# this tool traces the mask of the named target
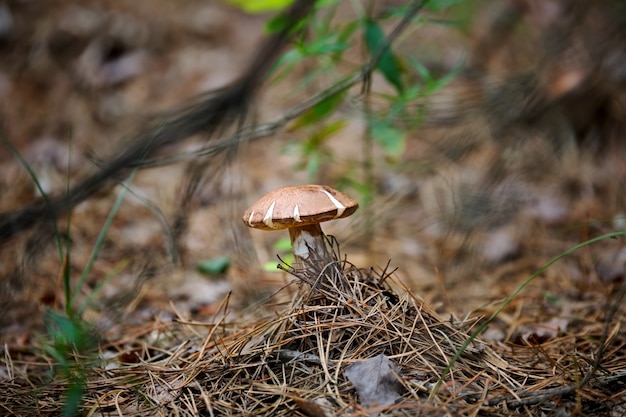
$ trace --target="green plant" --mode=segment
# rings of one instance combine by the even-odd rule
[[[96,241],[88,261],[84,267],[77,283],[73,286],[71,280],[70,268],[71,262],[71,212],[67,216],[67,227],[63,238],[55,221],[54,224],[55,236],[61,267],[62,284],[64,295],[64,313],[49,309],[44,312],[44,322],[47,332],[41,339],[42,350],[57,362],[52,372],[61,374],[67,382],[63,416],[75,416],[83,400],[87,372],[93,359],[91,353],[96,346],[96,335],[90,323],[83,319],[83,313],[101,287],[120,271],[128,263],[122,260],[85,299],[81,305],[77,307],[78,293],[83,287],[95,261],[101,251],[104,241],[127,190],[137,170],[134,170],[124,184],[113,205]],[[49,200],[36,174],[32,168],[8,139],[0,133],[0,139],[11,151],[28,173],[45,202]],[[69,177],[67,182],[69,190]]]
[[[352,188],[362,195],[361,202],[367,206],[372,195],[375,179],[372,174],[376,165],[391,170],[404,153],[408,136],[419,127],[423,115],[420,103],[454,78],[458,72],[458,68],[443,74],[436,74],[421,63],[419,58],[406,52],[398,53],[392,44],[399,39],[392,39],[384,30],[405,18],[411,6],[425,7],[432,11],[439,11],[460,2],[453,0],[416,2],[398,7],[390,7],[374,13],[376,1],[350,1],[353,16],[346,18],[346,2],[331,0],[317,6],[315,15],[309,18],[307,26],[288,51],[280,58],[274,68],[272,79],[273,83],[281,83],[289,74],[298,73],[296,93],[313,90],[318,91],[330,85],[336,85],[360,71],[359,62],[375,61],[371,69],[380,74],[392,90],[374,91],[367,79],[360,94],[355,96],[353,91],[343,89],[327,96],[291,123],[290,130],[298,137],[283,148],[283,152],[298,158],[293,169],[305,171],[310,182],[326,182],[333,167],[340,167],[339,177],[333,177],[338,183]],[[341,137],[342,132],[355,117],[364,120],[366,128],[363,135],[361,149],[347,155],[339,155],[333,149],[334,141]],[[445,23],[423,18],[410,18],[410,26]],[[376,159],[376,147],[383,151],[384,159]]]
[[[224,274],[228,269],[230,265],[231,261],[230,257],[226,256],[220,256],[204,260],[198,263],[196,267],[197,271],[205,275],[216,276]]]
[[[61,374],[68,384],[65,392],[65,402],[63,416],[75,416],[83,400],[87,369],[92,361],[89,356],[95,345],[93,332],[88,323],[76,317],[69,317],[52,310],[47,310],[44,319],[48,334],[43,338],[43,351],[57,362],[53,372]]]
[[[273,248],[276,252],[281,260],[285,263],[289,265],[293,265],[295,260],[292,249],[291,245],[291,241],[289,237],[286,237],[279,239],[273,244]],[[277,262],[275,260],[266,262],[263,266],[263,270],[270,272],[280,272],[280,270],[277,266]]]

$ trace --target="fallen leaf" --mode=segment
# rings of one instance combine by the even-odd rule
[[[385,406],[393,404],[401,397],[400,392],[402,389],[402,385],[399,380],[400,369],[389,359],[383,353],[377,356],[363,361],[356,362],[346,368],[345,375],[355,388],[359,396],[361,405],[366,408]],[[378,415],[378,412],[369,414],[374,417]]]

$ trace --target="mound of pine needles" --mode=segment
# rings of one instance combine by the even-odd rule
[[[393,272],[358,269],[340,255],[335,245],[331,263],[315,259],[301,271],[282,265],[300,287],[290,305],[264,317],[230,315],[225,303],[211,324],[180,319],[167,322],[155,322],[128,331],[122,340],[102,342],[97,355],[74,358],[83,392],[79,413],[88,416],[218,415],[243,416],[466,416],[566,415],[576,412],[586,415],[618,415],[626,409],[624,335],[618,320],[609,324],[610,332],[603,337],[602,323],[581,325],[581,334],[565,334],[546,343],[519,345],[497,343],[492,346],[476,338],[467,343],[480,318],[469,320],[444,319],[394,279]],[[58,363],[44,351],[9,351],[6,347],[0,363],[2,397],[0,411],[15,415],[60,415],[66,406],[68,391],[78,381],[59,371]]]

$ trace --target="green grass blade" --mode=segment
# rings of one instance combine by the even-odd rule
[[[98,283],[93,289],[87,296],[81,305],[77,312],[77,317],[82,317],[86,309],[91,303],[95,295],[99,293],[102,288],[114,277],[118,275],[130,262],[128,259],[123,259],[122,261],[118,262],[110,272],[101,280]]]
[[[124,183],[104,224],[97,239],[87,264],[83,270],[72,295],[73,299],[82,286],[83,286],[96,258],[101,250],[105,239],[112,224],[113,220],[119,209],[123,201],[129,186],[138,170],[136,167]]]

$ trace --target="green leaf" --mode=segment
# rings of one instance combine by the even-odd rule
[[[554,305],[559,304],[561,299],[560,299],[558,295],[553,294],[549,292],[544,292],[543,295],[544,300],[545,300],[549,303]]]
[[[401,79],[401,71],[396,58],[393,54],[389,46],[383,53],[376,67],[383,75],[387,81],[395,87],[397,91],[401,94],[404,88]],[[377,23],[369,19],[365,20],[365,42],[371,54],[375,53],[381,47],[387,43],[385,35],[383,31]]]
[[[403,153],[405,149],[405,134],[400,130],[380,121],[373,121],[371,125],[373,138],[381,145],[388,157],[395,159],[399,158]]]
[[[456,78],[463,68],[461,64],[457,64],[451,71],[437,79],[434,84],[433,89],[436,90],[446,85],[450,82],[455,78]]]
[[[343,43],[347,43],[350,38],[354,33],[360,26],[360,22],[358,19],[347,24],[342,28],[339,30],[338,37],[337,36],[338,41]]]
[[[78,381],[71,381],[70,385],[66,388],[65,397],[65,402],[62,416],[72,417],[78,415],[79,408],[83,401],[84,387],[84,382],[82,377],[78,377]]]
[[[197,270],[201,273],[207,275],[220,275],[225,273],[230,265],[230,258],[227,256],[223,256],[214,258],[200,262],[197,266]]]
[[[337,34],[332,34],[323,37],[316,41],[308,43],[304,46],[302,51],[303,55],[308,56],[320,56],[332,53],[340,52],[346,50],[350,45],[349,43],[337,41]]]
[[[293,0],[223,0],[224,2],[232,5],[248,13],[262,13],[271,12],[275,11],[280,10],[293,3]]]
[[[267,77],[274,77],[273,83],[276,83],[282,80],[291,73],[294,67],[303,60],[303,56],[300,49],[293,49],[288,51],[279,58],[276,61],[269,70]]]
[[[457,65],[449,72],[439,76],[435,76],[419,61],[413,58],[409,58],[410,65],[412,66],[421,78],[422,84],[424,84],[424,94],[433,93],[447,84],[457,76],[462,69],[462,65]]]
[[[293,34],[305,26],[306,19],[302,19],[294,24],[283,14],[279,14],[268,20],[265,26],[265,31],[268,33],[277,33],[282,31],[290,27]]]
[[[456,4],[461,3],[462,0],[430,0],[432,1],[427,1],[425,5],[426,8],[432,11],[439,11],[443,10],[443,9]]]
[[[278,240],[272,245],[273,249],[277,251],[282,253],[291,251],[292,249],[291,240],[288,236]]]
[[[311,141],[317,145],[321,145],[327,139],[336,133],[342,130],[348,123],[348,121],[344,119],[339,119],[327,123],[322,126],[311,136]]]
[[[263,270],[269,272],[277,272],[281,271],[278,269],[278,262],[276,261],[267,261],[263,266]]]
[[[277,67],[282,65],[286,65],[293,66],[302,61],[304,57],[299,49],[295,49],[288,51],[280,57],[277,61],[275,65]]]
[[[266,271],[271,272],[282,272],[280,271],[282,270],[278,269],[279,261],[268,261],[263,265],[263,269]],[[293,254],[288,254],[280,257],[287,265],[293,265],[295,261],[295,258]]]
[[[301,117],[296,120],[290,128],[292,130],[296,130],[305,126],[316,124],[321,121],[332,113],[343,101],[345,93],[341,92],[326,98],[316,105],[304,113]]]
[[[321,155],[318,151],[314,153],[310,154],[308,160],[306,164],[306,169],[308,180],[313,181],[317,176],[321,163]]]
[[[423,82],[428,83],[432,81],[433,79],[432,75],[428,69],[427,67],[426,67],[420,62],[412,57],[411,56],[410,61],[412,65],[416,71],[420,76],[421,77]]]

